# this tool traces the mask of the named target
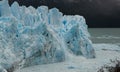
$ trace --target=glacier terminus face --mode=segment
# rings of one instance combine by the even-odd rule
[[[4,1],[0,1],[0,72],[2,71],[4,72],[11,71],[17,68],[30,66],[34,65],[52,63],[66,61],[69,56],[69,54],[79,55],[83,56],[87,58],[94,58],[95,56],[94,48],[93,48],[91,40],[90,39],[89,40],[90,36],[88,32],[86,23],[84,17],[77,15],[65,15],[56,8],[48,9],[48,7],[46,6],[41,6],[36,9],[34,7],[30,6],[29,7],[23,6],[18,6],[20,5],[16,2],[14,2],[10,7],[7,0],[2,0]]]

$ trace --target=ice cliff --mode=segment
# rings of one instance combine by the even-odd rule
[[[18,6],[20,5],[16,2],[15,2],[10,6],[8,5],[8,1],[6,0],[2,0],[4,1],[0,1],[0,72],[7,70],[8,72],[13,70],[16,68],[24,67],[33,65],[50,63],[59,62],[65,61],[69,54],[80,55],[81,55],[87,58],[93,58],[96,56],[95,55],[91,40],[89,38],[90,36],[87,29],[87,24],[86,26],[85,20],[82,16],[76,15],[75,16],[71,15],[64,15],[56,8],[48,9],[48,7],[46,6],[41,6],[36,9],[31,6],[27,7],[23,6]]]

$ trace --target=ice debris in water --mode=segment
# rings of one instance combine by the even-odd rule
[[[76,15],[75,16],[71,15],[63,15],[57,8],[53,8],[49,10],[47,6],[41,6],[36,9],[34,7],[30,6],[29,7],[21,6],[16,2],[14,2],[10,7],[7,0],[2,0],[4,1],[0,1],[0,70],[8,69],[6,70],[12,70],[18,67],[24,67],[33,65],[50,63],[59,62],[65,61],[69,53],[70,54],[81,55],[87,58],[93,58],[96,56],[95,55],[91,40],[89,38],[90,36],[87,29],[87,24],[86,26],[85,20],[82,16]]]

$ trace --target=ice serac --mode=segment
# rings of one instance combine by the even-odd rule
[[[82,16],[76,15],[74,16],[65,16],[63,17],[63,21],[62,21],[64,25],[65,31],[63,35],[64,39],[66,43],[66,44],[71,51],[75,54],[78,55],[82,55],[88,58],[93,58],[94,56],[94,49],[93,49],[91,40],[89,38],[90,36],[88,32],[87,27],[85,20]]]
[[[95,55],[91,40],[89,38],[90,36],[87,29],[87,24],[86,26],[85,20],[82,16],[76,15],[75,16],[71,15],[63,15],[57,8],[53,8],[49,10],[47,6],[41,6],[36,9],[31,6],[27,7],[23,6],[18,6],[20,5],[16,2],[13,3],[10,8],[7,0],[2,0],[4,1],[0,1],[0,69],[3,69],[0,71],[7,69],[8,71],[13,70],[16,68],[24,67],[33,65],[42,64],[52,63],[66,61],[69,56],[69,54],[79,55],[83,56],[87,58],[93,58],[96,56]]]
[[[9,3],[8,5],[8,0],[2,0],[4,1],[0,1],[0,16],[7,16],[11,15],[10,10]]]

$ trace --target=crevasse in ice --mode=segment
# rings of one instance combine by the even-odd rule
[[[10,70],[12,70],[19,67],[23,67],[40,64],[52,63],[57,62],[61,62],[65,60],[70,53],[77,55],[81,55],[87,58],[93,58],[96,56],[95,55],[91,40],[89,38],[90,36],[87,29],[87,24],[86,26],[85,20],[82,16],[76,15],[64,15],[56,8],[48,9],[48,7],[46,6],[41,6],[36,9],[34,7],[30,6],[29,7],[21,6],[16,2],[14,2],[10,7],[7,0],[2,0],[4,1],[0,1],[0,69],[1,71],[5,69]]]

